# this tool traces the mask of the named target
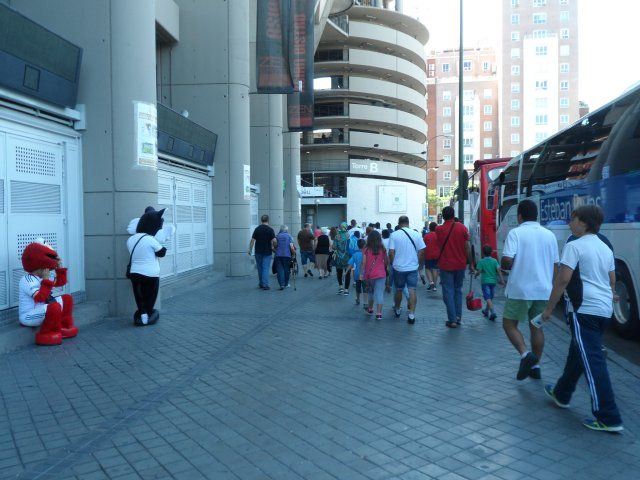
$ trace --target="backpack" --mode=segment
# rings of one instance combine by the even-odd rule
[[[358,241],[359,239],[354,236],[351,236],[349,241],[348,248],[347,250],[350,256],[352,256],[359,250],[358,247]]]

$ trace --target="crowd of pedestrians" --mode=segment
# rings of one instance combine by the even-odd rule
[[[544,322],[549,320],[557,303],[564,299],[567,322],[570,326],[572,337],[564,371],[556,383],[544,385],[544,391],[558,407],[567,408],[579,378],[584,374],[591,394],[593,419],[584,420],[583,425],[593,430],[619,432],[623,430],[622,422],[615,400],[602,347],[602,333],[612,315],[615,296],[615,266],[611,243],[598,232],[604,216],[598,206],[580,206],[572,212],[570,227],[572,233],[560,254],[555,234],[539,224],[537,206],[532,200],[522,200],[517,207],[518,226],[507,234],[499,264],[492,246],[483,245],[480,260],[472,256],[469,231],[456,217],[452,207],[442,209],[443,224],[428,223],[421,233],[411,227],[408,216],[400,216],[394,229],[389,222],[383,230],[379,222],[358,226],[356,219],[333,228],[304,226],[297,235],[297,247],[285,224],[280,227],[278,236],[268,224],[268,216],[264,215],[261,224],[253,233],[248,254],[254,249],[260,289],[269,290],[269,267],[273,253],[280,290],[289,287],[289,272],[299,259],[303,276],[326,279],[334,267],[340,295],[348,295],[353,282],[356,303],[377,320],[382,320],[386,292],[393,294],[392,314],[396,318],[401,317],[405,297],[407,324],[415,324],[418,280],[422,279],[429,296],[437,293],[439,281],[446,312],[445,326],[454,330],[462,325],[462,289],[467,270],[471,278],[480,277],[482,296],[485,302],[482,314],[493,322],[499,317],[493,301],[497,284],[504,285],[503,330],[519,356],[516,380],[542,379],[541,361],[544,348]],[[530,347],[520,329],[528,325]],[[502,272],[508,273],[507,282]]]

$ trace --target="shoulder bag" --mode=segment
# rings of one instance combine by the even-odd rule
[[[127,265],[126,272],[126,278],[131,278],[131,271],[132,257],[134,252],[136,248],[140,242],[147,234],[144,234],[136,243],[133,248],[131,253],[129,261]]]

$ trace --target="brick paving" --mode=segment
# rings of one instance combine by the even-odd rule
[[[543,381],[516,382],[517,355],[504,336],[500,324],[487,321],[477,312],[466,312],[462,329],[445,329],[442,299],[420,288],[417,324],[393,319],[388,306],[382,321],[376,322],[354,305],[354,295],[338,297],[335,279],[321,280],[299,278],[297,290],[263,292],[255,288],[255,279],[232,279],[204,286],[164,301],[161,322],[152,328],[132,328],[128,319],[109,319],[84,329],[79,337],[58,348],[25,348],[0,357],[0,478],[45,479],[276,479],[351,480],[406,479],[635,479],[640,478],[640,422],[640,369],[611,353],[610,370],[627,430],[623,436],[588,431],[579,422],[590,414],[586,385],[582,381],[568,411],[553,407],[542,392],[543,382],[556,380],[564,362],[569,337],[560,322],[547,327],[547,348],[543,362]]]

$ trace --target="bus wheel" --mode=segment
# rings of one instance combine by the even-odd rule
[[[618,303],[614,303],[614,329],[622,336],[626,338],[636,338],[640,337],[640,322],[638,318],[638,307],[636,299],[634,287],[628,270],[624,264],[616,262],[616,282],[615,289],[620,299]]]

